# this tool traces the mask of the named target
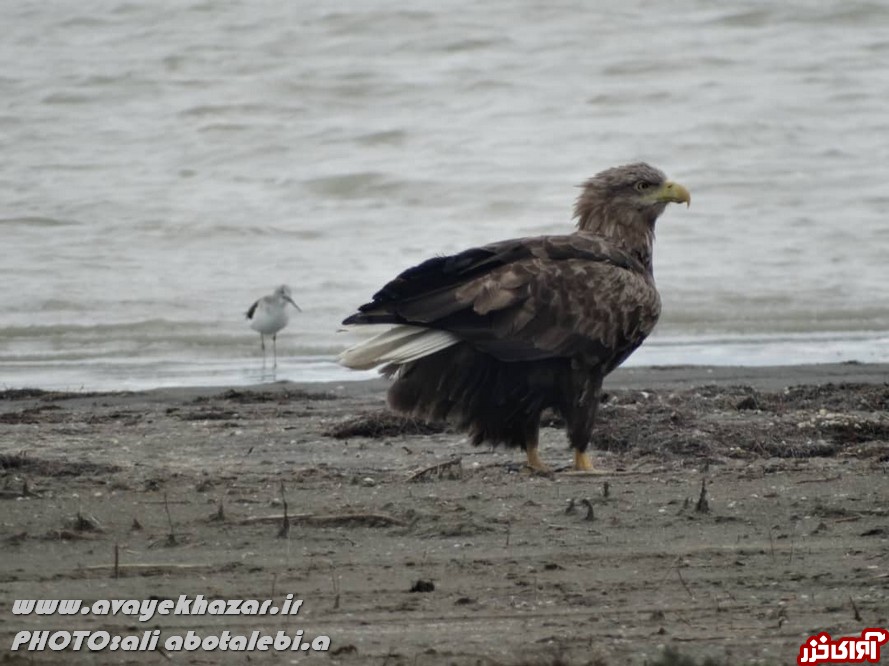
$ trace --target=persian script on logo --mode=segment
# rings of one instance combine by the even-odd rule
[[[833,640],[828,633],[823,632],[811,637],[802,644],[797,660],[799,666],[824,663],[878,663],[880,659],[880,650],[882,645],[889,641],[889,630],[878,628],[867,628],[862,631],[860,637],[843,637]]]

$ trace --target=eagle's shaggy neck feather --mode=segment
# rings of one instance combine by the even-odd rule
[[[666,205],[649,206],[641,209],[628,204],[620,205],[621,202],[606,203],[606,197],[600,196],[598,192],[588,187],[577,200],[575,211],[578,231],[594,234],[607,238],[633,255],[651,272],[655,222]]]

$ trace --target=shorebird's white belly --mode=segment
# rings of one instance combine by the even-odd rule
[[[285,307],[281,306],[270,306],[265,303],[260,303],[256,310],[250,324],[251,328],[265,335],[274,335],[287,325],[289,317]]]

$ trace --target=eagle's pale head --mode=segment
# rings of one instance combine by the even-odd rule
[[[651,223],[662,213],[668,203],[683,203],[690,204],[690,194],[686,188],[669,180],[662,171],[650,165],[641,162],[608,169],[587,180],[583,185],[583,191],[576,201],[575,215],[579,220],[579,227],[584,228],[584,218],[594,214],[608,217],[641,214]]]
[[[597,174],[582,185],[583,190],[577,199],[574,212],[579,230],[604,236],[614,240],[641,257],[646,257],[650,262],[651,246],[655,222],[669,203],[690,203],[691,197],[689,191],[681,185],[668,180],[663,171],[641,162],[611,168]]]

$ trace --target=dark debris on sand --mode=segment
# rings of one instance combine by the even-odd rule
[[[428,423],[418,419],[401,416],[386,410],[380,410],[361,414],[338,423],[329,428],[324,434],[337,439],[346,439],[354,437],[380,438],[404,435],[429,435],[436,434],[446,431],[446,426],[442,424]]]
[[[193,403],[200,404],[222,400],[239,404],[248,404],[270,402],[281,404],[297,401],[326,401],[339,399],[335,394],[327,392],[312,392],[299,389],[289,389],[278,391],[265,391],[230,389],[216,395],[210,396],[200,396],[194,399]]]
[[[22,474],[30,474],[49,477],[70,476],[78,476],[104,474],[120,471],[120,468],[114,465],[84,461],[74,461],[36,458],[23,453],[10,454],[6,453],[0,453],[0,474],[5,474],[11,472]]]
[[[701,456],[809,458],[846,454],[883,459],[889,455],[889,384],[828,384],[820,386],[791,387],[778,392],[760,392],[748,386],[706,386],[680,391],[613,391],[602,406],[594,440],[599,449],[642,455],[661,455]],[[849,445],[866,445],[854,451]]]
[[[819,386],[800,386],[772,392],[759,391],[749,386],[704,386],[683,390],[614,390],[604,396],[593,438],[596,448],[635,456],[715,458],[719,457],[742,458],[807,458],[846,455],[889,461],[889,384],[826,384]],[[405,435],[429,435],[449,431],[445,424],[432,424],[381,410],[361,414],[333,425],[323,434],[339,439],[355,437],[381,438]],[[565,424],[557,414],[546,412],[541,421],[543,428],[563,429]]]
[[[56,401],[80,398],[89,398],[109,396],[111,395],[120,396],[131,395],[131,392],[126,391],[109,393],[110,392],[86,391],[75,392],[63,391],[53,391],[31,388],[23,388],[21,389],[12,389],[0,390],[0,402],[7,401],[37,400],[48,401]]]

